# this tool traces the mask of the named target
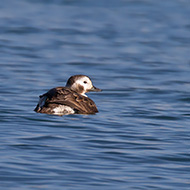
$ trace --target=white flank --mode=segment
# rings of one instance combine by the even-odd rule
[[[57,107],[53,109],[55,115],[56,114],[61,115],[62,114],[66,115],[67,114],[74,114],[75,113],[73,109],[68,106],[62,105],[61,105],[57,106]]]

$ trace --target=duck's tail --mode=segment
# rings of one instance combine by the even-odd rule
[[[39,101],[35,109],[33,110],[36,112],[40,112],[45,104],[47,97],[45,96],[39,96]]]

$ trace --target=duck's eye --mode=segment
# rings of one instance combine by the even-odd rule
[[[82,82],[86,84],[88,82],[86,81]]]

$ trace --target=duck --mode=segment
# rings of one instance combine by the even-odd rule
[[[98,92],[103,91],[93,85],[91,80],[88,76],[84,75],[73,75],[68,79],[65,87],[56,87],[51,89],[47,92],[44,94],[39,96],[39,101],[37,105],[34,110],[34,111],[38,113],[42,113],[58,115],[79,114],[96,114],[98,111],[97,107],[93,100],[92,100],[85,94],[92,91]]]

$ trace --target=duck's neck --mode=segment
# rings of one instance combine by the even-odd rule
[[[80,94],[85,97],[89,97],[84,93]]]

